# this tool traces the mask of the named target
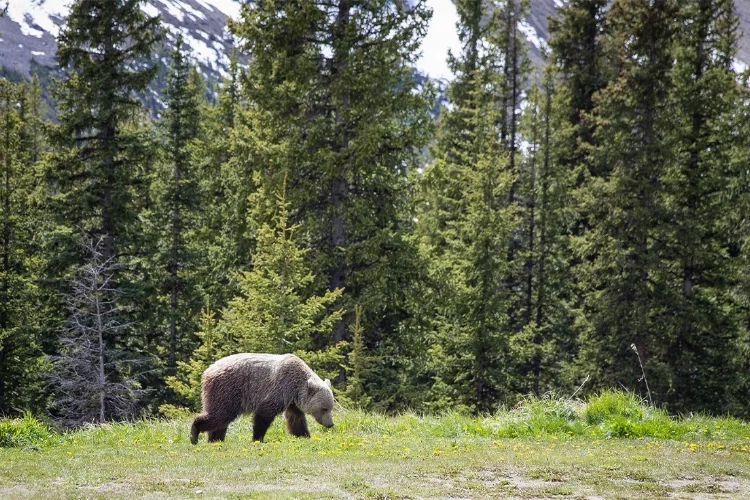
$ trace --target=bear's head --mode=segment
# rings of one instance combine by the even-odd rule
[[[307,381],[307,396],[300,408],[304,412],[313,416],[318,423],[328,428],[333,426],[332,412],[334,403],[334,399],[329,379],[322,380],[316,376],[310,377]]]

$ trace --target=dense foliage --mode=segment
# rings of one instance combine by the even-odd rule
[[[549,391],[588,392],[621,385],[674,412],[702,411],[750,416],[750,235],[746,221],[750,210],[750,98],[746,75],[736,70],[737,21],[731,0],[568,0],[551,23],[549,62],[542,71],[530,67],[521,31],[528,1],[456,0],[461,50],[448,57],[454,75],[446,94],[448,103],[434,120],[434,91],[414,77],[413,68],[431,14],[424,1],[350,0],[247,3],[229,26],[238,43],[231,67],[213,100],[177,36],[162,100],[166,106],[159,118],[150,118],[142,103],[163,34],[158,20],[143,13],[140,0],[75,1],[60,35],[58,59],[68,77],[55,83],[58,123],[46,123],[38,79],[20,85],[0,79],[0,211],[0,414],[47,413],[66,423],[131,415],[101,402],[111,387],[126,387],[137,410],[145,414],[198,406],[200,373],[216,358],[237,351],[295,352],[332,379],[342,402],[382,411],[459,409],[482,414]],[[117,321],[96,325],[96,350],[78,348],[75,317],[97,318],[96,280],[83,292],[75,280],[90,262],[79,241],[97,241],[106,276],[108,310],[117,311]],[[60,388],[62,366],[99,374],[101,379],[75,385],[100,406],[73,415]],[[138,368],[123,368],[120,358],[137,362]]]

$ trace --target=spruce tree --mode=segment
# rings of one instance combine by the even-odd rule
[[[118,308],[117,292],[113,279],[116,264],[113,258],[103,260],[103,236],[97,241],[90,241],[83,235],[81,243],[91,262],[80,267],[71,282],[70,290],[66,296],[66,304],[69,313],[66,330],[60,335],[58,354],[51,357],[53,368],[50,374],[50,384],[54,393],[51,406],[53,417],[65,425],[73,427],[94,422],[103,423],[107,420],[130,418],[136,414],[138,399],[145,394],[138,381],[141,377],[139,360],[134,359],[121,349],[112,348],[107,339],[119,336],[131,326],[124,318],[123,311]]]
[[[289,222],[289,206],[282,183],[282,189],[274,203],[267,207],[262,201],[253,212],[251,217],[258,223],[257,234],[257,246],[253,254],[251,270],[243,271],[238,278],[242,293],[230,301],[219,324],[219,329],[230,332],[238,349],[245,352],[264,352],[283,353],[314,348],[316,336],[327,334],[336,320],[340,319],[341,311],[328,313],[327,309],[340,297],[342,289],[327,291],[321,295],[307,296],[306,291],[314,279],[305,258],[307,250],[299,248],[297,242],[300,226]],[[264,222],[266,207],[271,213],[271,222]]]
[[[38,286],[39,254],[35,242],[35,220],[38,215],[34,209],[32,202],[34,187],[34,167],[31,156],[32,151],[26,150],[25,131],[27,124],[20,119],[26,97],[24,88],[2,79],[0,83],[0,177],[0,218],[2,226],[0,237],[0,414],[16,414],[23,411],[40,411],[45,407],[42,374],[44,360],[41,348],[39,308],[40,303]]]
[[[152,127],[138,99],[146,90],[158,67],[150,61],[161,35],[159,18],[144,14],[141,0],[77,0],[71,5],[68,17],[59,34],[57,60],[66,78],[56,81],[53,89],[58,108],[58,123],[51,129],[49,139],[52,152],[44,161],[45,184],[43,203],[50,229],[45,236],[46,256],[46,294],[50,299],[58,323],[55,335],[62,333],[66,307],[58,299],[65,294],[68,280],[88,259],[78,243],[82,233],[92,240],[101,242],[102,261],[115,263],[113,282],[117,308],[131,315],[127,320],[135,325],[127,334],[117,330],[106,330],[104,342],[111,353],[123,349],[133,353],[155,346],[153,322],[154,303],[146,256],[149,250],[140,217],[147,202],[148,172],[154,160],[154,136]]]
[[[230,28],[244,43],[241,49],[252,57],[243,78],[243,96],[248,102],[235,147],[245,184],[253,170],[261,177],[269,198],[288,171],[289,179],[288,197],[291,221],[302,224],[300,237],[309,246],[317,290],[344,288],[344,295],[338,306],[348,311],[344,319],[337,322],[327,339],[321,339],[321,348],[348,338],[352,307],[359,302],[367,313],[363,319],[366,347],[387,353],[388,364],[376,374],[381,380],[367,382],[383,391],[383,402],[397,392],[400,382],[396,365],[400,360],[399,323],[408,317],[403,291],[414,278],[414,252],[404,237],[412,225],[406,175],[416,167],[418,155],[426,140],[429,106],[422,92],[418,92],[411,71],[430,14],[423,1],[410,4],[385,0],[338,0],[324,4],[307,0],[286,3],[258,2],[244,9],[242,19]]]
[[[666,325],[660,316],[659,302],[667,286],[660,271],[664,240],[661,236],[666,216],[661,179],[671,158],[665,131],[669,128],[671,79],[673,57],[672,40],[676,10],[672,0],[617,0],[607,14],[611,29],[608,39],[620,63],[617,77],[600,92],[591,116],[596,120],[594,164],[607,166],[611,172],[606,177],[590,176],[579,190],[579,199],[591,227],[576,240],[577,256],[582,263],[576,271],[582,294],[582,305],[579,325],[582,330],[581,357],[583,371],[592,376],[594,386],[611,386],[619,383],[629,388],[644,390],[641,371],[630,345],[635,345],[651,381],[655,379],[664,355]],[[657,389],[659,399],[665,396],[666,387]]]
[[[199,210],[201,203],[199,184],[200,179],[194,157],[196,141],[201,132],[201,98],[204,93],[205,83],[187,59],[183,46],[182,39],[179,35],[171,54],[172,64],[165,89],[166,105],[160,124],[165,153],[154,172],[150,189],[153,206],[148,217],[153,227],[156,249],[153,257],[155,265],[155,278],[159,280],[160,314],[164,317],[168,333],[166,341],[167,366],[174,369],[177,358],[185,355],[190,351],[181,346],[195,329],[194,325],[200,306],[200,297],[196,296],[196,276],[199,258],[199,252],[196,242],[200,218]]]
[[[513,332],[510,313],[516,298],[508,282],[520,271],[511,267],[515,261],[509,258],[513,231],[518,228],[517,207],[508,201],[516,181],[510,158],[513,153],[507,145],[502,131],[506,128],[504,97],[508,86],[503,75],[496,70],[507,55],[503,46],[493,42],[493,38],[500,30],[503,13],[497,10],[486,23],[487,4],[481,0],[466,0],[457,3],[459,40],[463,43],[461,53],[449,58],[455,77],[448,90],[450,108],[442,111],[436,144],[432,151],[435,161],[425,170],[418,230],[422,235],[422,247],[432,261],[430,268],[431,281],[439,292],[432,294],[435,304],[433,326],[435,332],[429,359],[433,381],[430,397],[433,408],[458,405],[478,412],[496,408],[500,401],[510,394],[509,340]]]
[[[233,138],[240,106],[239,69],[236,53],[230,57],[230,67],[228,73],[216,89],[217,105],[204,102],[201,108],[201,132],[193,140],[193,158],[201,205],[198,212],[199,219],[195,231],[195,246],[201,249],[201,260],[195,263],[201,293],[210,299],[216,311],[220,311],[239,290],[233,274],[248,267],[253,249],[253,240],[248,228],[248,198],[252,190],[253,184],[238,162],[233,160],[236,156],[232,149],[234,142]]]
[[[142,107],[135,94],[144,92],[156,72],[157,66],[148,62],[160,37],[159,17],[149,17],[141,9],[141,0],[78,0],[71,5],[69,15],[58,37],[57,63],[70,76],[57,82],[55,94],[58,104],[59,125],[53,129],[50,139],[56,151],[47,170],[50,198],[50,213],[59,228],[56,234],[69,235],[83,231],[95,237],[103,236],[102,252],[105,260],[134,252],[133,243],[137,220],[133,192],[146,155],[143,143],[144,136],[126,128],[127,123],[139,119]],[[67,262],[60,263],[63,267],[69,265],[74,246],[68,242]]]
[[[733,67],[739,35],[734,2],[725,0],[693,0],[679,3],[670,102],[670,123],[666,134],[674,151],[662,179],[668,226],[660,237],[665,241],[661,271],[668,288],[660,298],[661,320],[666,331],[664,361],[662,399],[677,411],[698,410],[723,412],[737,388],[736,367],[732,361],[739,331],[730,290],[734,265],[728,244],[732,237],[727,216],[737,209],[730,200],[731,164],[739,148],[747,148],[747,143],[738,143],[732,116],[743,104]]]
[[[37,73],[32,75],[31,82],[24,86],[24,92],[25,96],[23,100],[21,121],[22,120],[24,124],[24,129],[22,135],[24,145],[23,147],[27,153],[27,163],[32,166],[39,161],[45,149],[45,140],[43,127],[46,110],[46,106],[42,96],[42,89]]]
[[[332,369],[336,370],[343,359],[340,351],[345,345],[335,345],[321,353],[314,353],[316,337],[328,334],[334,322],[341,317],[341,310],[328,311],[341,294],[342,290],[327,291],[320,295],[309,295],[307,291],[314,278],[305,261],[306,250],[299,248],[297,238],[300,226],[289,223],[289,204],[286,200],[283,187],[273,202],[260,202],[249,216],[257,226],[257,246],[252,256],[251,269],[239,272],[237,278],[241,292],[230,300],[217,322],[210,310],[204,309],[201,318],[201,329],[198,333],[200,344],[193,353],[189,361],[178,361],[177,375],[167,378],[167,384],[190,405],[195,405],[198,400],[201,373],[214,361],[222,356],[238,352],[295,353],[307,361],[317,372],[329,375]]]
[[[568,383],[568,369],[575,355],[574,315],[575,293],[571,262],[570,233],[575,213],[570,203],[573,190],[574,174],[561,152],[567,152],[574,129],[568,121],[568,102],[558,88],[555,72],[548,66],[543,81],[528,89],[527,104],[521,124],[522,135],[528,142],[522,165],[519,187],[523,208],[523,234],[526,245],[520,255],[524,260],[523,300],[521,306],[523,327],[512,336],[511,351],[516,375],[513,387],[514,392],[539,394],[563,390]]]
[[[607,0],[570,0],[558,9],[558,17],[549,19],[551,58],[550,63],[555,69],[561,81],[559,92],[570,95],[566,102],[567,120],[574,128],[574,133],[569,142],[569,148],[564,159],[570,168],[582,167],[587,169],[591,175],[600,175],[604,173],[591,165],[588,156],[593,140],[595,122],[585,118],[594,109],[594,95],[606,85],[611,75],[611,64],[608,57],[608,50],[604,42],[607,29]]]

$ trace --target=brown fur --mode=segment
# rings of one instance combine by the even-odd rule
[[[242,413],[254,413],[254,440],[262,441],[268,428],[277,415],[284,412],[290,434],[300,437],[310,437],[304,413],[311,413],[319,423],[330,428],[333,424],[331,414],[333,398],[329,382],[321,380],[302,360],[291,354],[281,355],[245,353],[225,357],[212,364],[202,375],[202,398],[203,412],[194,419],[191,429],[191,442],[196,445],[200,432],[207,432],[209,441],[223,441],[229,424]]]

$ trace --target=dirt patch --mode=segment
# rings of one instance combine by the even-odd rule
[[[21,498],[34,496],[39,494],[40,492],[37,490],[30,489],[29,487],[22,485],[13,485],[15,486],[0,487],[0,498]]]
[[[745,480],[730,476],[714,476],[710,477],[697,479],[690,477],[673,480],[664,483],[676,491],[669,496],[684,498],[685,496],[697,500],[723,498],[750,498],[750,480]]]

